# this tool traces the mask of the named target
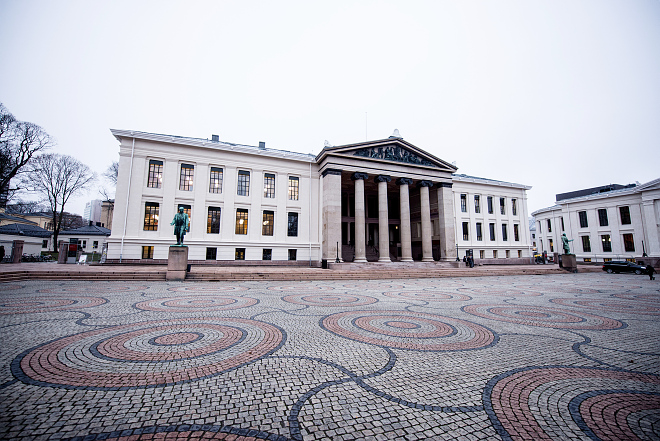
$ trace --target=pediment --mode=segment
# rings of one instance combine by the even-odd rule
[[[458,168],[424,151],[400,138],[391,138],[384,140],[367,142],[342,146],[326,147],[317,158],[318,163],[329,156],[336,156],[347,157],[355,159],[388,163],[396,163],[419,167],[431,168],[436,170],[454,173]]]

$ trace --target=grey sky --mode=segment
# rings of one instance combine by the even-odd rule
[[[214,1],[60,1],[0,0],[0,99],[17,118],[40,124],[58,140],[57,152],[73,155],[100,173],[118,156],[118,144],[108,129],[117,128],[204,138],[218,133],[221,140],[255,145],[265,140],[267,147],[318,154],[326,138],[334,145],[388,137],[396,127],[407,141],[459,167],[459,173],[532,185],[528,201],[530,211],[554,204],[554,194],[611,183],[645,182],[660,176],[660,0],[438,1],[226,2]],[[96,190],[70,204],[69,210],[82,214],[85,201],[98,197]]]

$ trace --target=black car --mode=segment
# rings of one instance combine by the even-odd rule
[[[646,267],[631,262],[625,261],[612,261],[604,263],[602,269],[608,273],[614,273],[629,272],[637,274],[641,274],[646,273]]]

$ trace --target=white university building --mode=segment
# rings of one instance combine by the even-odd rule
[[[321,265],[321,261],[364,262],[454,261],[472,249],[476,263],[530,263],[531,247],[528,227],[527,194],[528,186],[456,174],[457,168],[395,135],[385,139],[338,146],[326,145],[317,156],[265,148],[264,143],[252,146],[222,142],[214,135],[211,140],[122,130],[110,130],[120,144],[119,174],[115,202],[112,233],[108,240],[108,262],[166,262],[169,246],[177,243],[170,223],[179,207],[183,207],[191,220],[184,242],[189,248],[189,261],[196,263],[268,264]]]
[[[621,185],[610,185],[581,190],[557,195],[556,205],[533,212],[536,222],[536,237],[537,247],[540,252],[555,253],[563,253],[561,237],[564,232],[574,242],[570,243],[571,250],[576,256],[579,262],[604,262],[614,260],[631,260],[657,266],[660,259],[660,178],[643,184]]]

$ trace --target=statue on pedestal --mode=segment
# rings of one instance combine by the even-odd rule
[[[177,214],[175,214],[174,218],[170,225],[174,225],[174,234],[177,239],[177,246],[183,246],[184,237],[188,229],[189,225],[189,220],[188,216],[184,211],[184,207],[179,207],[179,210]]]
[[[570,241],[567,237],[565,233],[563,233],[561,238],[564,251],[564,254],[571,254],[569,242],[574,241],[571,239]]]

